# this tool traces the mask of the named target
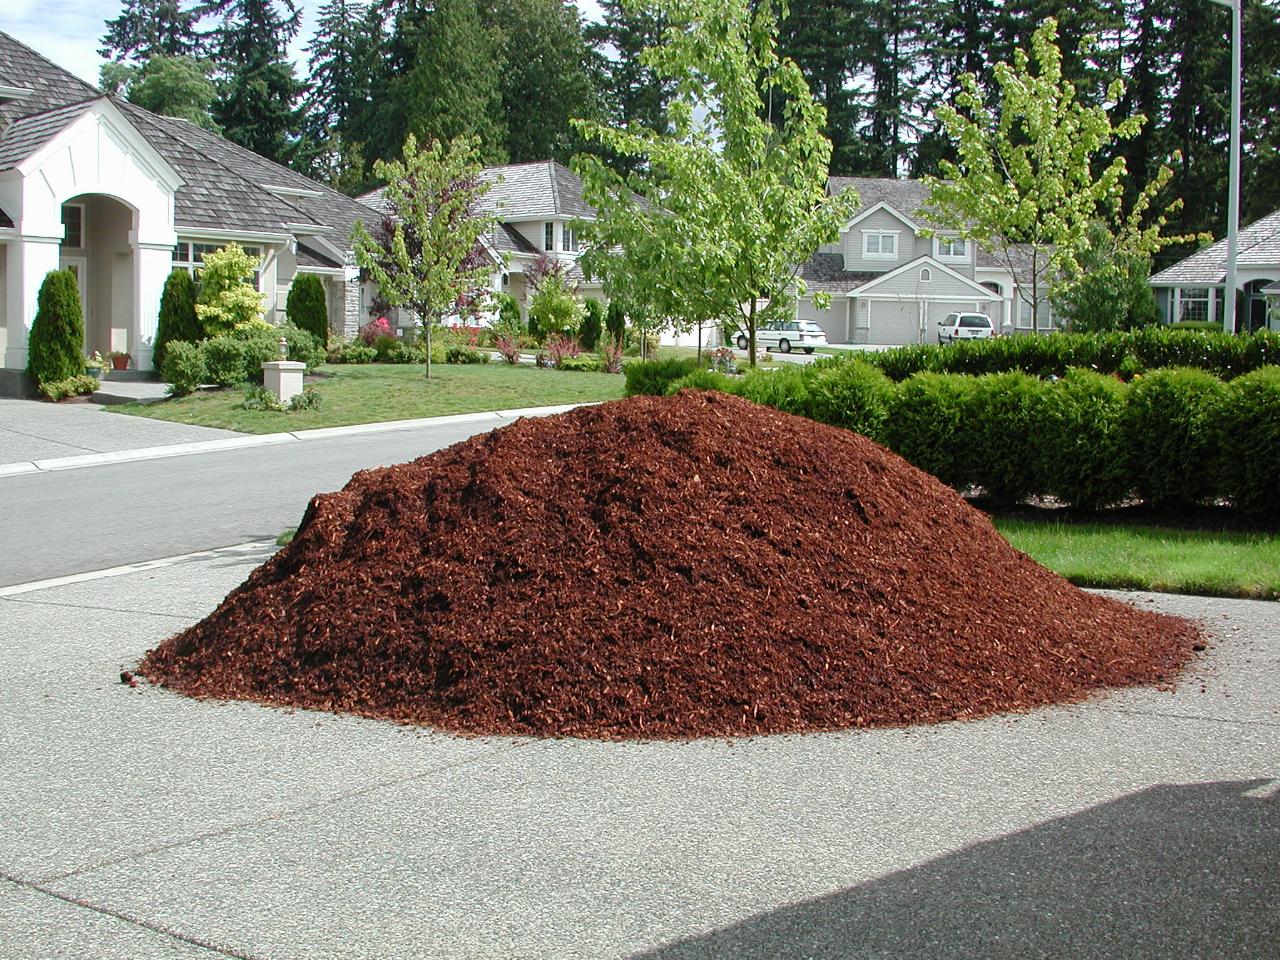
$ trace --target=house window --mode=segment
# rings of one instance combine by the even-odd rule
[[[932,276],[930,268],[926,267],[921,269],[920,274],[920,282],[931,282]]]
[[[180,240],[173,250],[173,269],[183,269],[194,276],[196,269],[202,265],[205,256],[222,248],[226,244]],[[262,252],[260,247],[249,245],[241,245],[247,255],[261,258]],[[255,287],[260,287],[260,269],[254,269],[252,282]]]
[[[548,222],[545,224],[544,237],[544,250],[551,251],[555,250],[554,241],[554,222]]]
[[[578,252],[578,241],[576,235],[576,231],[566,225],[562,231],[562,251],[576,253]]]
[[[868,231],[863,233],[864,239],[864,255],[869,258],[878,259],[896,259],[897,253],[897,232],[872,232]]]
[[[64,204],[62,208],[62,222],[64,226],[64,238],[62,242],[63,247],[78,249],[83,249],[83,230],[84,206],[80,204]]]
[[[962,259],[967,258],[967,242],[964,238],[952,237],[937,237],[938,254],[939,258]]]
[[[1207,321],[1209,317],[1209,308],[1211,292],[1207,287],[1198,289],[1181,289],[1178,301],[1177,321]]]

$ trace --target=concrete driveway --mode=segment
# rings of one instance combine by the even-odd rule
[[[1259,602],[1130,595],[1133,603],[1204,619],[1215,643],[1176,692],[1142,689],[1022,716],[912,729],[685,743],[610,743],[455,737],[346,717],[196,701],[144,686],[132,690],[117,679],[147,648],[206,613],[270,551],[260,547],[214,553],[139,572],[39,589],[0,589],[0,643],[7,671],[0,692],[0,953],[5,958],[362,957],[1273,957],[1280,954],[1280,840],[1277,606]]]

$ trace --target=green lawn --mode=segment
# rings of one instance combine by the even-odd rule
[[[1149,526],[1126,526],[996,519],[996,526],[1009,542],[1045,566],[1081,586],[1268,599],[1280,599],[1280,535],[1181,530]]]
[[[333,375],[311,383],[323,398],[319,409],[289,413],[239,410],[243,397],[241,388],[206,392],[152,404],[130,404],[105,408],[114,412],[257,434],[485,411],[609,400],[622,397],[625,383],[621,375],[553,370],[494,363],[485,365],[433,365],[431,381],[424,379],[422,366],[377,364],[324,366],[320,372]]]

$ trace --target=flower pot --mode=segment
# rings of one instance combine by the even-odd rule
[[[130,361],[130,357],[126,355],[124,356],[115,356],[111,357],[112,369],[117,370],[126,370]]]

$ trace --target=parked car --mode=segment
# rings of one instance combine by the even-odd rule
[[[991,338],[997,335],[993,321],[986,314],[955,312],[947,315],[938,325],[938,344],[950,343],[958,340]]]
[[[822,328],[812,321],[800,320],[780,320],[761,323],[756,327],[756,336],[757,346],[767,350],[774,349],[782,353],[788,353],[795,349],[803,350],[807,354],[813,354],[817,346],[824,346],[828,344],[826,335]],[[740,350],[748,350],[749,342],[746,331],[739,331],[735,343]]]

